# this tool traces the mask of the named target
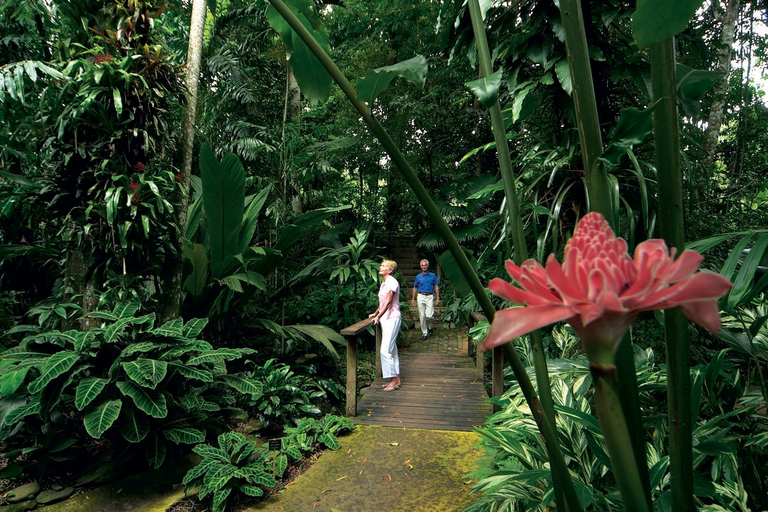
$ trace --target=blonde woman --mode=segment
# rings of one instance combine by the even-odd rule
[[[376,311],[368,316],[373,320],[374,325],[381,324],[382,337],[380,353],[382,372],[384,379],[389,379],[388,383],[384,384],[384,391],[389,392],[398,389],[401,384],[398,352],[396,342],[401,323],[400,303],[400,284],[393,276],[397,266],[396,262],[384,259],[380,265],[379,272],[383,280],[378,293],[378,307]]]

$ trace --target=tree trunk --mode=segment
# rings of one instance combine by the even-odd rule
[[[711,172],[715,159],[715,152],[723,119],[729,78],[731,70],[731,64],[736,25],[740,9],[741,0],[728,0],[725,12],[719,16],[714,14],[722,19],[722,28],[721,43],[716,53],[715,70],[724,74],[713,89],[713,102],[706,120],[707,127],[704,133],[702,142],[703,160],[703,169],[707,172]]]
[[[190,179],[193,155],[198,89],[204,32],[207,10],[205,0],[193,0],[186,72],[187,102],[182,121],[182,144],[183,150],[181,172],[178,178],[182,190],[177,193],[177,199],[175,207],[178,230],[175,244],[176,248],[176,256],[172,258],[172,264],[168,266],[169,271],[166,277],[164,295],[160,310],[160,323],[180,316],[181,308],[181,295],[183,272],[183,251],[186,245],[186,227],[190,186]]]

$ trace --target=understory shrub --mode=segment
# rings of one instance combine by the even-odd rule
[[[243,394],[253,399],[261,395],[262,384],[246,376],[228,373],[225,363],[256,352],[252,349],[214,348],[208,342],[197,339],[208,319],[174,320],[155,327],[155,314],[138,315],[139,303],[118,303],[111,311],[96,311],[88,315],[102,321],[101,327],[86,331],[71,330],[64,332],[53,330],[27,336],[19,345],[0,354],[0,440],[11,448],[18,447],[26,453],[36,453],[23,463],[34,469],[41,453],[46,450],[50,458],[60,459],[64,450],[98,440],[120,453],[118,460],[126,460],[141,448],[152,467],[162,466],[169,452],[184,444],[195,444],[204,441],[210,420],[224,420],[237,411],[237,396]]]
[[[271,450],[237,432],[222,433],[218,438],[218,447],[202,444],[195,446],[192,450],[204,459],[187,473],[182,482],[190,490],[198,489],[198,499],[210,504],[212,512],[225,511],[228,498],[233,491],[238,491],[247,496],[257,497],[264,495],[264,488],[275,487],[278,479],[282,478],[291,461],[296,461],[308,454],[313,453],[324,446],[332,450],[337,450],[340,446],[337,436],[341,433],[354,430],[354,424],[347,418],[332,415],[328,415],[321,420],[307,418],[301,419],[296,427],[287,428],[278,450]]]
[[[693,432],[695,482],[694,491],[699,510],[744,512],[764,509],[765,476],[757,469],[768,465],[768,418],[759,388],[745,386],[737,367],[729,359],[729,351],[723,350],[707,364],[691,368],[693,417],[697,419]],[[481,480],[472,490],[485,494],[466,508],[465,512],[493,512],[520,510],[543,511],[555,503],[546,447],[517,383],[511,378],[506,381],[510,389],[502,396],[494,399],[503,409],[487,420],[486,427],[478,430],[491,460],[489,468],[471,475]],[[556,409],[558,434],[575,486],[585,510],[600,511],[623,510],[600,427],[592,409],[592,376],[585,356],[580,355],[571,359],[550,359],[549,372]],[[659,367],[653,349],[635,346],[635,361],[646,439],[646,452],[655,507],[660,511],[671,510],[669,460],[667,449],[666,373]],[[565,338],[558,342],[563,349],[569,345]],[[552,335],[563,336],[563,331],[554,330]]]

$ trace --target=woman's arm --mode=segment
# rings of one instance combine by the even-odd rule
[[[372,315],[374,323],[380,320],[383,315],[388,311],[392,304],[395,291],[389,291],[386,296],[383,306],[381,307]]]

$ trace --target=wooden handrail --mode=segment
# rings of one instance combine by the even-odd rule
[[[357,373],[358,351],[358,340],[360,335],[368,329],[374,323],[370,317],[345,328],[340,331],[341,335],[345,337],[347,342],[347,350],[346,415],[352,417],[357,415]],[[379,354],[381,342],[381,330],[380,325],[376,324],[376,354]],[[376,359],[376,376],[381,378],[381,363],[378,357]]]

